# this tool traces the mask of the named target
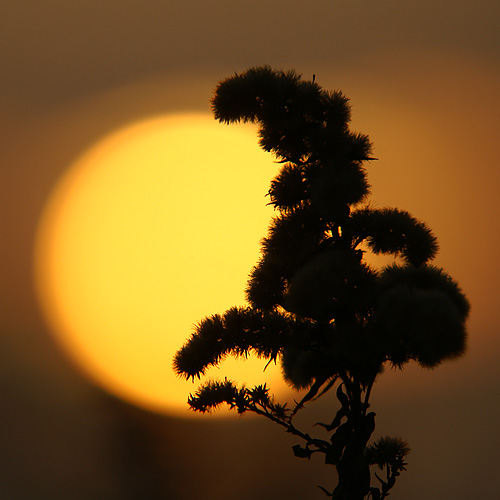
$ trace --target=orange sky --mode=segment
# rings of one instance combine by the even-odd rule
[[[497,395],[500,376],[497,303],[500,279],[496,258],[500,244],[497,228],[500,211],[497,143],[500,123],[500,33],[500,4],[496,1],[349,1],[201,2],[82,0],[69,2],[24,0],[4,6],[0,22],[1,33],[0,128],[3,138],[0,150],[1,228],[5,240],[0,251],[0,357],[0,377],[5,416],[0,435],[4,444],[0,457],[7,479],[3,486],[5,498],[102,498],[96,491],[111,499],[162,497],[183,500],[204,494],[204,498],[222,500],[275,499],[278,491],[321,499],[316,483],[331,485],[333,472],[317,462],[305,463],[291,456],[291,439],[265,423],[245,418],[223,425],[211,418],[195,424],[130,411],[86,383],[53,345],[38,311],[32,285],[33,236],[45,200],[60,175],[80,153],[110,131],[138,119],[165,112],[206,111],[215,82],[251,65],[268,64],[285,69],[293,67],[308,77],[314,73],[320,86],[344,90],[353,105],[353,128],[370,135],[379,161],[369,167],[374,203],[404,208],[430,225],[442,246],[437,261],[462,285],[472,304],[469,351],[466,357],[430,372],[411,367],[404,372],[384,374],[374,392],[378,433],[398,434],[408,439],[413,450],[408,471],[394,490],[393,498],[430,499],[494,498],[500,406]],[[264,490],[238,487],[247,472],[266,476]],[[150,493],[141,490],[140,474],[149,474]],[[217,466],[231,471],[222,483],[215,475]],[[139,469],[134,465],[136,456],[149,465]],[[188,479],[189,473],[203,478],[203,485]]]

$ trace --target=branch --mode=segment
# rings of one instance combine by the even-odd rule
[[[247,409],[255,413],[263,416],[285,428],[287,432],[299,437],[306,441],[308,446],[314,446],[318,449],[311,452],[318,451],[326,453],[327,449],[331,444],[323,440],[314,438],[296,428],[291,422],[291,417],[280,418],[273,413],[273,408],[264,404],[260,403],[261,408],[259,408],[255,402],[251,402]]]
[[[363,414],[366,415],[366,412],[370,405],[369,404],[369,400],[371,393],[372,388],[375,380],[375,377],[373,377],[368,386],[366,390],[365,397],[363,403]]]

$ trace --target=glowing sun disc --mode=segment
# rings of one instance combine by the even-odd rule
[[[109,135],[87,151],[74,163],[52,193],[40,221],[35,252],[35,281],[41,308],[56,339],[78,365],[99,385],[130,402],[161,412],[190,416],[185,399],[197,386],[176,377],[172,370],[172,357],[192,331],[193,324],[210,314],[221,313],[231,306],[244,304],[244,290],[249,272],[259,257],[259,242],[273,213],[264,196],[276,171],[271,157],[258,148],[254,126],[221,126],[210,115],[180,114],[156,117],[127,126]],[[233,379],[251,385],[279,379],[279,368],[271,366],[263,375],[264,360],[225,361],[220,369],[213,369],[208,375]]]

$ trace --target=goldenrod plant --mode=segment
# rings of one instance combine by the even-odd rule
[[[384,437],[370,444],[376,417],[369,404],[372,387],[385,365],[401,368],[411,360],[426,368],[434,368],[444,361],[462,356],[466,347],[466,322],[470,305],[457,283],[443,270],[430,264],[438,250],[437,240],[427,225],[399,208],[372,208],[367,200],[370,193],[366,165],[374,160],[369,136],[350,131],[350,102],[341,92],[324,90],[313,80],[304,80],[295,71],[281,72],[266,66],[253,68],[219,82],[211,104],[216,119],[224,123],[251,122],[259,125],[259,146],[274,155],[279,171],[269,187],[269,202],[277,211],[261,244],[261,258],[250,273],[246,294],[248,305],[204,318],[174,358],[174,371],[188,379],[201,378],[207,369],[228,357],[257,356],[265,363],[280,362],[285,382],[302,393],[293,405],[277,403],[266,384],[249,388],[228,380],[209,380],[187,399],[192,410],[206,413],[224,403],[241,414],[251,411],[275,422],[301,441],[292,448],[296,457],[309,458],[314,454],[323,454],[325,463],[336,466],[338,481],[334,490],[319,487],[334,500],[384,499],[406,466],[407,443],[399,438]],[[339,402],[330,422],[318,423],[319,438],[296,427],[294,417],[312,399],[333,397]],[[366,258],[369,253],[395,255],[392,264],[379,268],[369,265]]]

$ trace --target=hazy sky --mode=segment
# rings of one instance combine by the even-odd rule
[[[2,72],[0,83],[0,182],[1,230],[5,237],[0,252],[0,387],[3,404],[1,464],[5,473],[0,489],[2,499],[80,499],[168,498],[179,500],[202,496],[209,500],[296,498],[324,498],[315,484],[334,485],[333,472],[318,462],[294,459],[289,446],[296,443],[266,422],[245,418],[223,423],[209,416],[203,422],[181,421],[141,413],[108,398],[83,380],[53,345],[37,310],[32,284],[33,239],[40,212],[55,181],[80,153],[105,134],[136,119],[170,111],[207,109],[216,81],[253,65],[269,64],[280,69],[295,68],[327,88],[341,89],[352,99],[354,128],[371,135],[379,161],[369,172],[375,203],[406,209],[432,226],[442,246],[437,261],[462,285],[472,304],[468,356],[430,372],[411,367],[403,373],[388,373],[381,378],[373,400],[378,417],[377,432],[404,436],[412,447],[408,470],[394,489],[393,498],[437,500],[497,497],[497,465],[499,458],[500,379],[497,302],[500,290],[497,258],[500,179],[497,148],[500,122],[500,4],[495,0],[460,0],[405,2],[399,0],[243,1],[91,0],[17,0],[0,8],[0,57]]]

